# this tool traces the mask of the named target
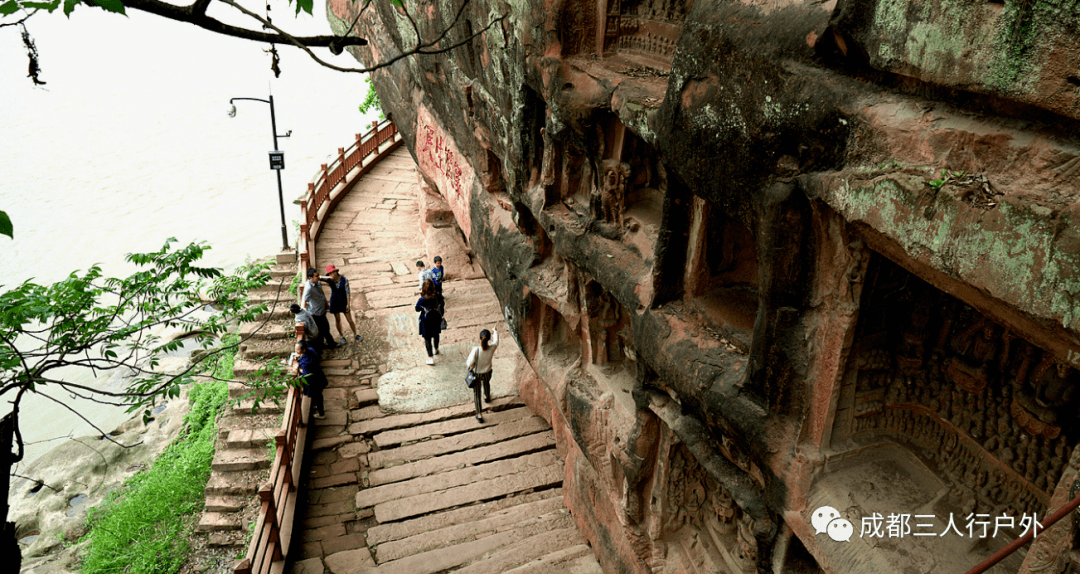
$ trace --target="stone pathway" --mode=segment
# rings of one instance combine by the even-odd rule
[[[374,168],[335,209],[317,246],[320,267],[332,262],[351,280],[353,303],[365,341],[325,364],[330,383],[325,395],[328,418],[316,422],[310,468],[297,518],[293,563],[285,570],[294,574],[399,573],[556,573],[599,574],[601,569],[562,503],[562,464],[555,451],[554,436],[544,420],[533,415],[518,399],[513,370],[519,352],[508,335],[501,343],[494,368],[493,401],[486,406],[484,424],[475,421],[470,391],[464,385],[464,358],[482,328],[506,330],[498,302],[484,278],[462,279],[449,267],[445,287],[448,323],[435,367],[428,366],[413,307],[418,297],[415,260],[431,261],[420,226],[420,193],[412,157],[403,148]]]
[[[253,398],[249,397],[236,404],[230,404],[218,422],[218,438],[212,463],[212,474],[205,488],[205,507],[195,530],[207,534],[207,545],[239,554],[246,550],[249,533],[245,526],[254,521],[260,507],[257,491],[268,479],[268,469],[271,465],[270,444],[280,428],[283,408],[271,402],[260,402],[257,407]],[[270,309],[258,320],[241,326],[240,335],[245,339],[234,362],[234,376],[241,381],[261,366],[262,359],[289,355],[293,333],[292,317],[286,309],[293,296],[286,290],[297,269],[293,264],[271,266],[271,281],[264,287],[251,293],[248,300],[257,303],[266,303]],[[240,399],[249,394],[249,388],[240,382],[234,382],[229,385],[230,400]]]

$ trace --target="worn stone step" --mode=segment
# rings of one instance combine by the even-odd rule
[[[271,461],[269,457],[269,449],[264,446],[263,448],[249,448],[218,451],[215,455],[211,467],[216,472],[223,472],[260,469],[269,468]]]
[[[354,394],[358,402],[358,408],[367,406],[377,404],[378,400],[378,392],[376,388],[362,388],[354,391]]]
[[[402,482],[361,489],[356,496],[356,508],[370,507],[383,502],[446,489],[490,479],[516,474],[547,466],[560,460],[554,449],[542,452],[454,470],[417,478]]]
[[[436,439],[401,447],[376,452],[369,454],[369,465],[372,470],[386,467],[393,463],[415,461],[452,453],[545,431],[551,428],[541,417],[531,416],[526,418],[440,439]]]
[[[526,472],[484,480],[462,486],[385,502],[375,506],[375,516],[379,522],[384,523],[438,511],[462,505],[486,501],[531,489],[540,489],[561,485],[563,476],[563,466],[560,461],[547,466],[532,469]]]
[[[261,341],[287,339],[291,341],[295,339],[295,332],[294,323],[264,322],[250,322],[242,324],[239,333],[243,340]]]
[[[501,574],[604,574],[603,570],[588,544],[580,544],[552,552],[540,558],[527,562],[521,566],[506,571]]]
[[[229,431],[224,441],[226,448],[231,449],[244,449],[264,447],[268,447],[268,441],[273,441],[279,429],[278,427],[265,427],[267,428],[245,429],[234,429]]]
[[[369,475],[369,483],[372,487],[403,481],[422,476],[426,476],[469,465],[478,464],[555,447],[554,435],[550,432],[534,434],[465,451],[372,471]]]
[[[443,436],[472,431],[477,429],[533,416],[531,411],[526,406],[514,409],[494,412],[485,415],[483,423],[478,423],[474,417],[460,418],[420,425],[408,428],[387,431],[373,435],[374,442],[381,450],[397,445],[421,440],[433,437]]]
[[[366,420],[350,425],[349,431],[353,434],[361,435],[369,435],[397,428],[403,428],[465,416],[476,413],[474,406],[470,402],[422,413],[413,413],[398,415],[390,415]],[[485,406],[494,409],[498,409],[522,406],[523,402],[517,396],[498,398]]]
[[[517,524],[564,509],[562,497],[544,499],[511,507],[500,511],[492,512],[473,521],[455,524],[442,528],[428,531],[395,540],[378,543],[378,558],[384,562],[399,559],[409,555],[481,538],[510,528]]]
[[[294,342],[288,339],[274,339],[274,340],[258,342],[254,344],[247,344],[241,345],[241,354],[242,360],[251,361],[261,363],[267,360],[278,359],[287,359],[294,350]]]
[[[456,569],[486,555],[490,555],[508,546],[541,533],[552,527],[557,531],[566,529],[562,524],[569,520],[567,512],[565,516],[553,513],[542,517],[526,527],[517,528],[495,533],[475,540],[407,556],[397,560],[382,562],[376,555],[378,566],[361,569],[357,574],[433,574]]]
[[[248,304],[263,304],[273,307],[283,307],[287,309],[291,303],[296,302],[297,297],[288,291],[288,283],[284,283],[279,286],[276,284],[268,285],[252,291],[248,292]]]
[[[288,305],[282,306],[275,306],[255,315],[252,320],[259,321],[276,321],[289,320],[293,319],[293,315],[289,310]]]
[[[368,529],[366,536],[369,545],[375,546],[392,541],[419,535],[460,524],[474,522],[495,513],[522,505],[544,500],[563,500],[563,489],[556,488],[498,499],[480,504],[471,505],[390,524],[378,524]]]
[[[232,513],[204,512],[201,517],[195,528],[199,532],[225,531],[240,530],[242,526],[239,515]]]
[[[584,540],[571,522],[565,526],[551,528],[506,546],[456,571],[459,574],[503,574],[507,571],[534,561],[570,546],[580,545]]]
[[[207,536],[207,546],[212,548],[231,549],[238,551],[247,547],[246,537],[242,529],[239,531],[224,531],[210,532]]]
[[[290,283],[293,277],[298,275],[298,269],[296,264],[289,264],[287,265],[270,265],[269,270],[272,280],[287,279]]]
[[[246,499],[242,497],[222,495],[211,495],[205,497],[204,512],[222,513],[222,514],[239,512],[244,506]]]
[[[258,489],[265,480],[266,471],[257,470],[253,471],[212,472],[203,491],[206,496],[233,496],[252,497],[257,494]]]
[[[229,389],[229,399],[238,399],[243,398],[242,404],[252,404],[255,399],[263,396],[267,393],[262,390],[257,390],[253,387],[244,383],[236,381],[231,381],[228,383]],[[261,399],[259,403],[274,402],[269,399]]]
[[[246,360],[244,359],[238,358],[234,360],[233,371],[234,378],[242,378],[250,375],[258,371],[262,366],[262,362]]]
[[[230,405],[230,417],[239,417],[270,414],[281,414],[284,410],[284,406],[280,402],[276,403],[271,400],[263,400],[257,401],[253,399],[247,399],[237,404],[235,403]]]

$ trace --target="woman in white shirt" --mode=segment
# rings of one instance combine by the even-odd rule
[[[473,387],[477,421],[482,423],[481,386],[483,386],[484,402],[490,402],[490,383],[492,375],[492,363],[493,355],[498,345],[498,335],[497,330],[493,333],[485,329],[480,332],[480,346],[473,347],[467,359],[466,364],[467,369],[472,370],[476,373],[477,379]]]

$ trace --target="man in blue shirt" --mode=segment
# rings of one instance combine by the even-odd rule
[[[303,393],[311,398],[311,410],[316,411],[312,416],[317,419],[325,418],[324,408],[323,391],[329,383],[319,365],[319,355],[315,349],[298,341],[295,346],[293,355],[294,359],[293,366],[294,374],[302,378]]]

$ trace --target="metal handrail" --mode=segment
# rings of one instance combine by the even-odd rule
[[[1080,506],[1080,495],[1057,510],[1046,518],[1035,527],[1031,528],[1026,534],[1016,539],[970,570],[965,574],[981,574],[1000,562],[1033,539],[1039,530],[1046,530]]]

